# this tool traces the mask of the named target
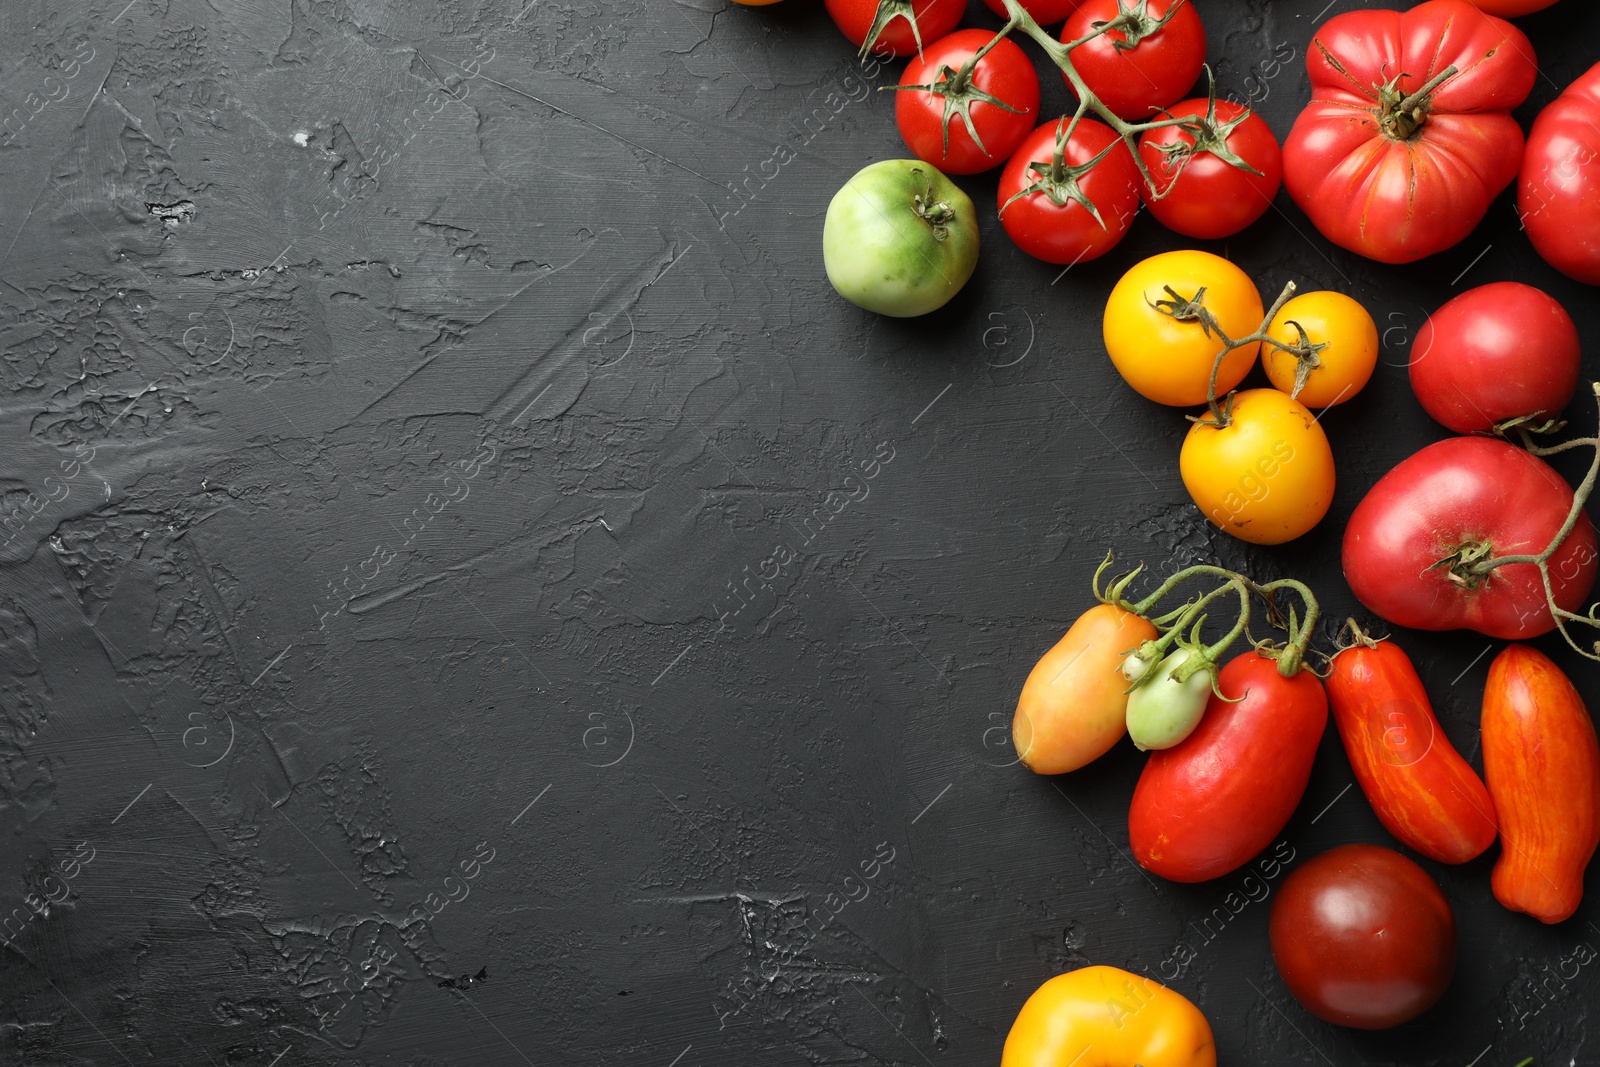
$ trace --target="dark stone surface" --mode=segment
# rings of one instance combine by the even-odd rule
[[[1118,380],[1099,346],[1099,307],[1117,274],[1145,255],[1187,243],[1145,218],[1112,256],[1061,275],[1012,249],[993,219],[993,176],[966,180],[986,219],[979,275],[950,307],[920,322],[883,321],[837,300],[820,270],[820,224],[831,193],[862,164],[902,154],[888,96],[868,91],[847,44],[812,0],[747,11],[713,0],[606,5],[587,0],[86,0],[9,0],[0,12],[0,99],[18,118],[0,148],[4,506],[26,519],[0,550],[0,913],[18,923],[0,955],[0,1060],[7,1064],[360,1064],[995,1064],[1013,1014],[1040,980],[1086,961],[1157,970],[1188,945],[1196,956],[1173,983],[1211,1016],[1225,1063],[1465,1065],[1600,1063],[1591,1027],[1597,967],[1561,963],[1600,938],[1596,905],[1554,929],[1503,911],[1488,893],[1489,858],[1436,874],[1460,917],[1460,973],[1440,1007],[1399,1032],[1366,1036],[1319,1024],[1290,999],[1267,954],[1267,902],[1202,928],[1244,874],[1193,888],[1145,878],[1123,850],[1138,755],[1126,744],[1086,771],[1052,782],[1010,766],[1004,728],[1027,670],[1088,601],[1088,575],[1108,547],[1162,569],[1201,559],[1311,581],[1334,619],[1353,609],[1336,557],[1343,517],[1383,470],[1444,432],[1425,418],[1405,384],[1405,345],[1427,312],[1463,286],[1512,277],[1543,285],[1571,307],[1590,346],[1600,341],[1594,292],[1564,281],[1532,255],[1505,196],[1468,242],[1415,268],[1381,268],[1329,247],[1289,203],[1226,248],[1272,294],[1286,280],[1353,293],[1386,330],[1385,362],[1365,395],[1324,418],[1341,468],[1335,511],[1313,535],[1280,550],[1251,549],[1213,533],[1186,498],[1176,471],[1182,415],[1145,403]],[[1280,138],[1307,95],[1302,56],[1323,1],[1200,3],[1223,91],[1254,91]],[[1282,836],[1297,858],[1354,839],[1388,843],[1329,731],[1304,806]],[[1451,739],[1473,759],[1487,639],[1406,634]],[[1545,63],[1523,121],[1594,60],[1600,10],[1567,0],[1525,23]],[[734,190],[783,144],[796,153],[741,211]],[[782,574],[740,613],[730,584],[776,566]],[[864,464],[876,471],[864,500],[827,496]],[[1546,641],[1594,703],[1595,670]],[[71,893],[29,920],[28,893]],[[1044,78],[1046,109],[1066,105],[1059,79]]]

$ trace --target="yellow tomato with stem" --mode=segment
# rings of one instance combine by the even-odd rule
[[[1013,742],[1024,765],[1039,774],[1060,774],[1080,768],[1104,754],[1126,733],[1127,681],[1120,672],[1120,665],[1130,652],[1159,635],[1149,620],[1111,604],[1101,603],[1082,614],[1063,638],[1038,661],[1025,682],[1013,720]]]
[[[1217,1057],[1213,1033],[1203,1013],[1189,999],[1143,975],[1098,964],[1065,973],[1045,981],[1025,1002],[1004,1043],[1001,1067],[1187,1067],[1216,1067]]]
[[[1305,534],[1323,518],[1332,502],[1335,484],[1335,466],[1327,437],[1307,407],[1280,390],[1264,388],[1240,391],[1224,409],[1225,426],[1212,422],[1209,415],[1193,424],[1180,451],[1180,474],[1192,498],[1211,522],[1239,539],[1256,544],[1281,544]]]
[[[1324,408],[1348,401],[1367,384],[1376,366],[1380,340],[1375,321],[1360,303],[1341,292],[1315,291],[1296,296],[1283,305],[1267,329],[1268,336],[1294,346],[1304,341],[1324,347],[1315,352],[1297,399],[1310,408]],[[1265,372],[1276,389],[1293,394],[1301,360],[1293,353],[1264,344],[1261,358]]]
[[[1201,251],[1174,251],[1147,258],[1122,275],[1109,297],[1102,322],[1105,347],[1116,369],[1135,390],[1152,401],[1172,406],[1193,406],[1206,403],[1210,377],[1223,343],[1190,309],[1195,300],[1231,340],[1249,336],[1261,327],[1264,311],[1259,291],[1244,271],[1226,259]],[[1219,397],[1238,385],[1253,367],[1259,345],[1240,346],[1224,358],[1217,372],[1216,393]]]

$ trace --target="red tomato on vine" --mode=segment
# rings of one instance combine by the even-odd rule
[[[1087,0],[1068,17],[1060,39],[1067,43],[1087,37],[1103,24],[1109,28],[1071,51],[1072,62],[1088,88],[1117,116],[1128,121],[1148,121],[1157,110],[1182,99],[1196,82],[1204,65],[1206,42],[1204,28],[1191,0]]]
[[[925,45],[945,36],[955,29],[966,11],[966,0],[825,0],[826,9],[845,36],[859,48],[862,56],[871,53],[879,55],[901,57],[918,53]]]
[[[1204,239],[1217,239],[1238,233],[1265,213],[1282,184],[1282,153],[1271,129],[1258,114],[1232,101],[1195,98],[1168,108],[1171,118],[1196,118],[1197,125],[1163,127],[1145,132],[1139,142],[1140,154],[1155,183],[1155,191],[1144,189],[1146,206],[1160,223],[1182,235]]]
[[[1007,39],[997,42],[967,74],[964,66],[995,37],[988,30],[960,30],[927,47],[922,58],[910,60],[900,80],[896,102],[896,123],[907,145],[917,157],[950,174],[975,174],[1003,164],[1032,127],[1039,106],[1040,86],[1031,61],[1018,45]]]
[[[1027,254],[1054,264],[1070,264],[1096,259],[1117,245],[1127,233],[1138,208],[1141,177],[1121,137],[1104,124],[1084,117],[1073,129],[1066,118],[1036,128],[1017,149],[1001,174],[997,197],[1001,224],[1015,243]]]

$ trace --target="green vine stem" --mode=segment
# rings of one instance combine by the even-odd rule
[[[1325,343],[1312,343],[1299,323],[1293,323],[1299,336],[1296,342],[1286,342],[1269,334],[1270,326],[1285,304],[1294,296],[1297,286],[1289,280],[1266,313],[1260,325],[1252,334],[1236,339],[1228,336],[1209,309],[1203,303],[1206,288],[1202,287],[1191,297],[1186,297],[1169,286],[1164,287],[1167,298],[1149,302],[1154,309],[1179,321],[1197,323],[1206,336],[1219,340],[1223,344],[1215,357],[1208,382],[1207,401],[1208,413],[1200,416],[1186,416],[1189,420],[1223,428],[1231,425],[1231,394],[1220,405],[1216,395],[1217,378],[1223,363],[1230,353],[1250,345],[1266,345],[1294,356],[1298,363],[1295,388],[1291,396],[1297,395],[1307,374],[1318,365],[1317,354],[1327,347]]]
[[[958,114],[971,132],[970,104],[979,100],[1010,107],[972,85],[972,73],[985,54],[1017,30],[1036,42],[1067,79],[1079,101],[1067,136],[1085,114],[1092,113],[1114,131],[1127,147],[1151,198],[1165,198],[1187,161],[1208,145],[1226,143],[1226,137],[1244,116],[1230,124],[1220,124],[1215,117],[1215,82],[1207,66],[1209,108],[1205,116],[1166,117],[1131,123],[1114,114],[1093,92],[1073,64],[1071,52],[1107,32],[1119,31],[1125,38],[1115,44],[1119,51],[1129,50],[1145,37],[1161,30],[1188,0],[1176,0],[1160,19],[1151,19],[1146,12],[1148,0],[1120,0],[1118,17],[1094,24],[1089,33],[1065,43],[1044,30],[1016,0],[1003,0],[1007,15],[1006,24],[958,70],[941,69],[944,80],[922,86],[885,86],[889,90],[919,89],[945,97],[944,124],[947,145],[949,125]],[[1164,188],[1155,181],[1138,149],[1138,139],[1147,131],[1174,126],[1183,127],[1198,146],[1193,152],[1179,156]],[[882,12],[894,4],[896,17],[908,0],[880,0],[878,17],[873,26],[880,32],[886,20]],[[1073,181],[1069,196],[1099,216]],[[1243,160],[1231,153],[1217,153],[1231,165],[1251,170]],[[1103,154],[1075,171],[1074,180],[1094,165]],[[874,38],[862,45],[864,54]]]
[[[1600,631],[1600,602],[1581,614],[1565,610],[1556,601],[1549,562],[1574,530],[1600,477],[1600,436],[1573,439],[1550,446],[1541,446],[1535,443],[1528,429],[1517,428],[1527,450],[1537,456],[1546,457],[1578,448],[1592,448],[1593,454],[1585,476],[1576,489],[1568,514],[1548,545],[1540,553],[1491,555],[1487,543],[1465,544],[1433,566],[1446,568],[1449,579],[1470,589],[1485,580],[1493,570],[1503,566],[1525,564],[1537,567],[1548,606],[1557,629],[1575,651],[1592,660],[1600,661],[1600,640],[1593,640],[1588,648],[1583,647],[1568,629],[1568,624],[1580,624]],[[1600,405],[1600,382],[1593,382],[1591,391]]]
[[[1266,606],[1268,621],[1288,634],[1282,646],[1256,644],[1259,651],[1277,660],[1280,674],[1288,678],[1301,671],[1320,610],[1314,594],[1305,584],[1289,578],[1260,583],[1226,568],[1203,564],[1184,568],[1166,579],[1155,591],[1135,602],[1127,599],[1127,590],[1143,569],[1142,565],[1111,580],[1103,592],[1100,586],[1105,572],[1113,565],[1114,556],[1109,552],[1096,571],[1091,584],[1097,599],[1148,619],[1161,635],[1140,647],[1137,653],[1151,665],[1132,687],[1147,681],[1153,667],[1184,631],[1204,621],[1206,607],[1231,591],[1240,598],[1237,623],[1224,638],[1204,651],[1214,661],[1245,631],[1249,622],[1251,597],[1260,597]],[[1202,595],[1164,613],[1156,614],[1156,608],[1182,585],[1200,578],[1218,578],[1221,583]],[[1286,616],[1276,601],[1279,592],[1291,592],[1301,601],[1298,611],[1291,605]]]

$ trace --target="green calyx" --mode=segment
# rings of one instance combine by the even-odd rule
[[[978,62],[984,53],[979,53],[966,62],[959,70],[946,65],[940,66],[939,77],[929,84],[888,86],[895,91],[920,91],[943,98],[943,112],[941,121],[943,129],[943,153],[948,156],[951,123],[957,116],[961,119],[969,136],[975,145],[987,155],[989,151],[983,144],[971,118],[970,109],[974,103],[986,103],[1013,114],[1022,114],[1025,110],[1013,106],[976,86],[973,75]]]
[[[1115,140],[1090,160],[1082,164],[1068,165],[1065,160],[1066,148],[1077,122],[1076,117],[1070,125],[1064,117],[1058,122],[1053,154],[1051,160],[1030,162],[1028,170],[1037,176],[1033,181],[1009,198],[999,209],[1001,216],[1012,203],[1036,193],[1044,195],[1055,207],[1064,207],[1070,203],[1077,203],[1085,209],[1105,231],[1108,227],[1098,208],[1082,189],[1080,181],[1121,142]]]

